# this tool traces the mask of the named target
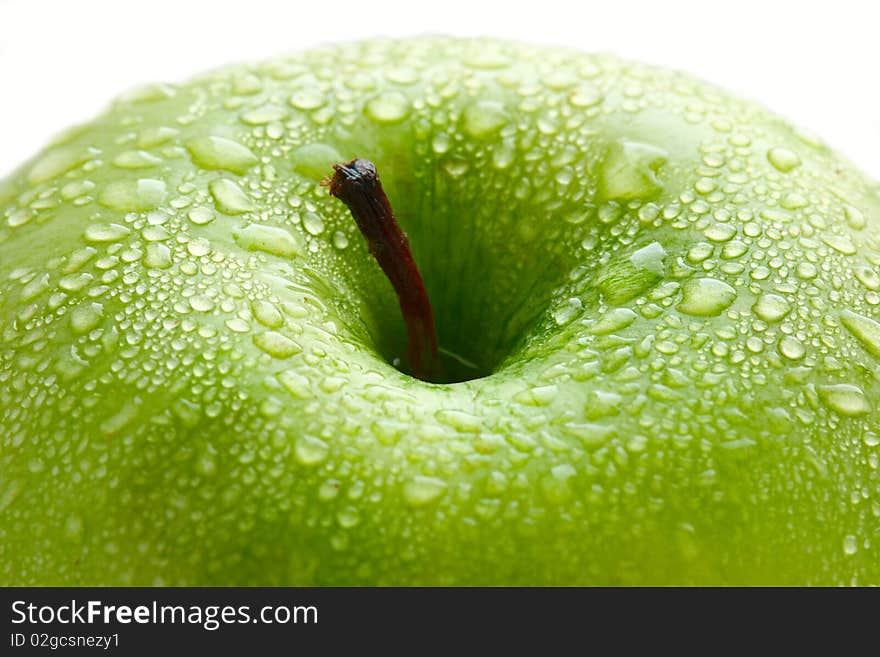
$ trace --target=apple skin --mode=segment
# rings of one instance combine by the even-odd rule
[[[765,110],[687,76],[603,56],[484,40],[424,39],[356,43],[219,71],[179,86],[156,85],[129,93],[98,119],[64,134],[0,185],[0,581],[5,585],[261,585],[880,584],[878,458],[880,202],[877,184],[814,138]],[[476,379],[441,385],[415,380],[388,364],[406,351],[397,302],[345,209],[319,185],[333,163],[358,156],[375,161],[433,299],[441,344],[475,364],[449,376]]]

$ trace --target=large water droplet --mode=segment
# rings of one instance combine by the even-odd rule
[[[243,174],[258,161],[256,155],[248,148],[240,143],[223,137],[213,136],[208,136],[187,141],[186,146],[192,156],[194,162],[203,168],[211,170],[222,169],[239,174]]]
[[[288,358],[298,353],[302,352],[302,347],[293,340],[282,334],[275,331],[268,331],[254,335],[253,341],[256,346],[266,353],[275,358],[282,359]]]
[[[71,329],[78,334],[83,334],[87,333],[98,326],[103,316],[103,307],[100,303],[92,302],[84,302],[73,309],[70,314]]]
[[[171,266],[172,262],[170,249],[166,245],[159,243],[151,243],[147,245],[143,261],[146,267],[151,268],[166,268]]]
[[[101,151],[91,148],[68,147],[54,150],[42,156],[32,167],[28,173],[27,179],[32,185],[55,178],[86,162]]]
[[[797,153],[789,149],[782,147],[776,147],[769,149],[767,154],[767,158],[774,168],[781,172],[786,173],[792,170],[801,164],[801,160]]]
[[[258,224],[249,224],[248,226],[233,233],[234,238],[239,245],[249,251],[257,250],[274,255],[285,257],[293,257],[302,254],[302,249],[293,234],[282,228]]]
[[[836,384],[830,385],[818,386],[819,397],[829,408],[844,416],[853,417],[868,414],[871,410],[871,406],[863,391],[859,387],[849,384]]]
[[[307,435],[297,438],[294,448],[294,454],[295,458],[300,465],[311,466],[316,465],[326,460],[329,453],[329,445],[321,439]]]
[[[768,293],[760,296],[753,307],[754,313],[762,320],[770,323],[779,321],[787,315],[790,310],[790,306],[786,299],[778,295]]]
[[[367,116],[377,122],[387,124],[400,122],[408,115],[410,106],[408,99],[402,94],[398,92],[390,91],[376,96],[367,102],[364,110]]]
[[[605,198],[626,200],[650,197],[662,191],[662,186],[656,174],[669,157],[666,151],[651,145],[625,140],[617,140],[609,147],[601,170],[600,190]]]
[[[255,205],[243,190],[232,180],[222,178],[209,182],[209,190],[215,202],[215,206],[219,211],[229,215],[238,215],[255,209]]]
[[[472,137],[479,139],[489,137],[500,129],[508,121],[508,116],[502,104],[495,101],[484,100],[475,102],[466,108],[463,115],[463,122],[464,130]]]
[[[874,320],[846,309],[841,312],[840,317],[842,323],[859,341],[868,353],[877,358],[880,358],[880,324]]]
[[[290,161],[295,172],[316,182],[320,181],[332,174],[332,165],[343,161],[343,156],[333,147],[323,143],[315,143],[304,144],[290,154]]]
[[[98,243],[103,243],[119,241],[130,234],[130,229],[125,226],[118,224],[113,223],[109,224],[91,224],[85,229],[84,238],[87,242]]]
[[[737,294],[735,289],[727,283],[710,277],[690,279],[682,287],[682,298],[676,308],[681,312],[695,316],[716,316],[731,305],[735,299]]]
[[[447,485],[444,481],[434,477],[420,476],[416,476],[403,485],[403,495],[405,500],[410,506],[417,507],[425,506],[436,501],[444,494],[447,489]]]
[[[135,180],[123,180],[112,182],[102,189],[98,197],[98,202],[106,207],[123,212],[151,210],[164,201],[166,194],[166,183],[160,180],[147,178]]]

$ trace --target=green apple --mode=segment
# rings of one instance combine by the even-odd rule
[[[96,120],[67,132],[0,185],[0,584],[330,585],[699,584],[880,584],[880,186],[816,139],[763,109],[687,76],[603,56],[484,40],[423,39],[356,43],[219,71],[181,85],[155,85],[129,93]],[[443,368],[440,383],[408,376],[407,333],[395,294],[345,206],[320,184],[337,164],[359,156],[375,162],[433,304]]]

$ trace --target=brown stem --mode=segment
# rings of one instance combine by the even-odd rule
[[[408,357],[413,376],[423,380],[435,380],[440,373],[437,336],[431,306],[421,275],[412,255],[407,238],[395,219],[390,203],[382,187],[374,164],[368,160],[357,158],[347,163],[333,165],[334,175],[323,183],[328,186],[330,194],[344,202],[348,207],[367,243],[370,251],[394,287],[408,332]]]

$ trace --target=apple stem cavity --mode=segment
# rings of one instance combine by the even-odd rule
[[[408,334],[408,358],[412,376],[425,381],[438,381],[441,374],[437,335],[430,301],[422,277],[413,257],[407,237],[396,220],[389,201],[382,187],[375,165],[367,159],[356,158],[348,162],[333,165],[334,175],[322,183],[329,188],[330,194],[346,204],[366,241],[370,251],[391,283],[397,295]]]

